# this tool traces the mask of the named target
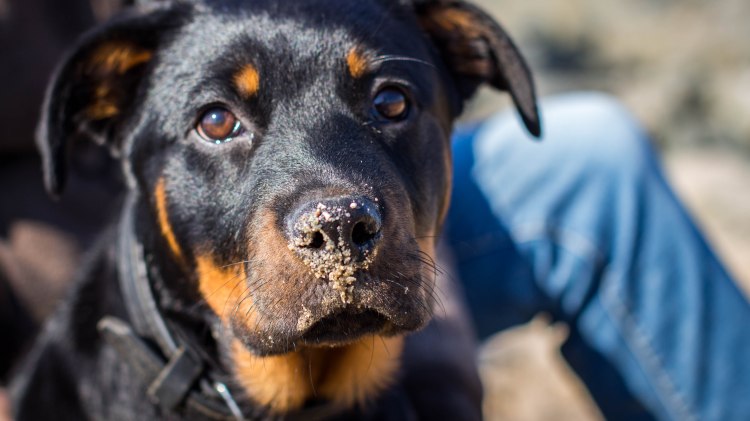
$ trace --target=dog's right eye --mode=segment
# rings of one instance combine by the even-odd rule
[[[215,107],[208,110],[202,114],[198,122],[196,130],[202,139],[215,144],[220,144],[229,142],[244,132],[244,129],[240,122],[232,112],[220,107]]]

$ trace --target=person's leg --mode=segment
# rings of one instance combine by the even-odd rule
[[[599,94],[575,94],[548,100],[542,107],[545,137],[540,143],[529,140],[510,113],[498,116],[473,129],[458,132],[454,149],[456,175],[453,201],[446,236],[452,244],[478,330],[483,336],[527,319],[540,310],[570,323],[573,334],[562,351],[587,385],[609,419],[645,415],[626,398],[629,392],[660,419],[746,419],[750,412],[750,306],[729,277],[666,184],[648,139],[629,115],[614,100]]]

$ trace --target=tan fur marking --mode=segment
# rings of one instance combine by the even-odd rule
[[[435,5],[425,12],[420,19],[423,28],[439,40],[453,57],[448,63],[455,72],[485,79],[489,79],[493,77],[496,71],[494,60],[489,59],[490,53],[482,39],[491,38],[487,27],[477,20],[476,16],[470,12],[451,5]]]
[[[260,77],[256,68],[252,64],[247,64],[238,72],[234,75],[234,82],[241,95],[247,98],[251,97],[257,94],[260,84]]]
[[[323,396],[331,400],[336,405],[346,408],[356,405],[365,405],[380,392],[392,384],[400,365],[400,358],[403,347],[403,337],[388,337],[368,336],[340,350],[335,357],[335,364],[326,372],[321,385],[317,390]]]
[[[346,59],[349,72],[352,77],[356,79],[361,77],[368,71],[369,67],[369,63],[366,56],[360,52],[359,48],[355,46],[351,48],[347,55]]]
[[[86,110],[86,115],[88,119],[95,120],[102,120],[110,118],[115,116],[119,114],[119,109],[116,104],[105,99],[99,99],[92,103]]]
[[[452,7],[438,6],[433,8],[426,14],[427,18],[442,29],[450,32],[459,31],[466,37],[473,37],[479,35],[481,31],[474,18],[470,13]]]
[[[102,120],[116,116],[120,111],[118,104],[118,99],[113,91],[113,83],[117,83],[117,78],[123,75],[130,70],[151,60],[152,52],[128,42],[114,41],[102,45],[94,51],[84,70],[86,77],[92,78],[94,83],[98,84],[95,88],[91,104],[86,108],[85,113],[88,118],[94,120]]]
[[[165,188],[165,182],[164,178],[160,178],[157,183],[155,190],[154,195],[159,226],[163,237],[165,238],[169,247],[172,252],[178,259],[183,259],[182,251],[177,241],[170,223],[168,216],[166,195]]]
[[[260,357],[253,354],[244,347],[239,341],[235,340],[233,344],[233,358],[238,382],[242,385],[253,400],[262,405],[267,406],[275,413],[284,413],[301,407],[313,394],[310,372],[307,367],[313,367],[302,354],[298,352],[277,356]]]
[[[197,255],[196,260],[197,272],[199,280],[199,289],[202,295],[213,311],[226,323],[232,314],[238,314],[245,315],[245,324],[252,327],[255,323],[256,317],[252,301],[247,295],[247,291],[244,286],[246,279],[244,268],[242,264],[231,265],[226,267],[221,267],[216,264],[214,258],[209,255]]]
[[[108,75],[114,73],[121,75],[134,67],[145,63],[151,60],[152,56],[152,52],[129,42],[115,41],[104,44],[95,50],[90,59],[88,73],[92,73],[100,75]]]
[[[236,339],[233,344],[233,358],[238,382],[243,386],[248,394],[255,402],[268,407],[275,413],[283,413],[300,408],[308,400],[316,396],[323,397],[331,400],[333,404],[346,409],[356,405],[365,405],[392,383],[400,366],[400,356],[403,349],[403,337],[384,338],[377,336],[367,336],[349,345],[333,348],[306,348],[299,351],[278,356],[260,357],[251,353]]]

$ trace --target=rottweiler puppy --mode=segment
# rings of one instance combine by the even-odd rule
[[[436,253],[436,242],[448,208],[451,185],[450,132],[464,102],[484,82],[510,93],[530,133],[540,133],[534,88],[526,64],[504,31],[481,10],[462,1],[374,0],[197,0],[160,2],[132,10],[86,36],[59,67],[48,90],[38,134],[48,191],[60,195],[65,181],[66,152],[74,142],[97,141],[119,159],[126,188],[122,214],[91,255],[68,299],[48,324],[12,390],[18,419],[480,419],[481,390],[473,362],[471,333]]]

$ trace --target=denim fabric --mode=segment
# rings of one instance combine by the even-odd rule
[[[750,307],[664,180],[649,139],[630,115],[615,100],[600,94],[586,93],[556,97],[541,104],[545,135],[543,141],[530,141],[512,112],[502,113],[479,125],[456,129],[454,152],[455,172],[453,200],[445,235],[453,250],[479,334],[485,336],[512,325],[526,321],[540,311],[571,324],[571,335],[562,352],[587,385],[608,419],[750,420]]]

